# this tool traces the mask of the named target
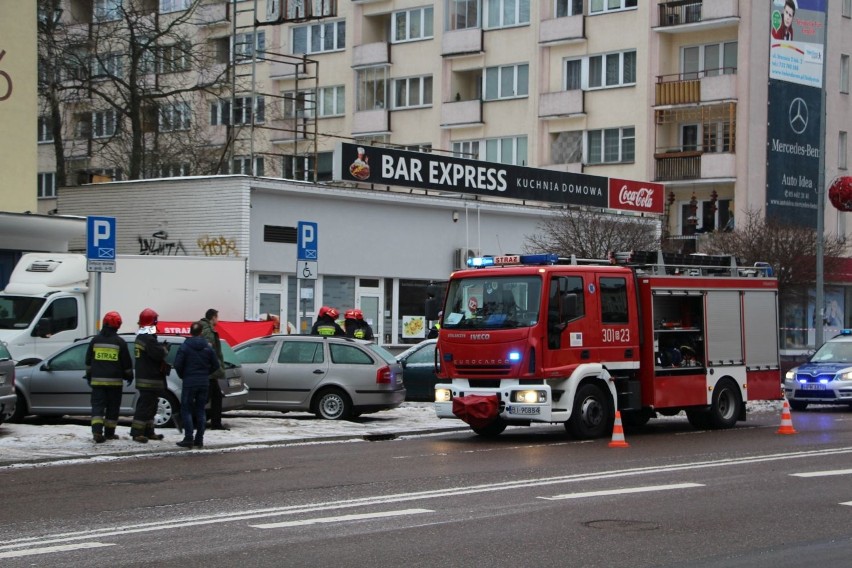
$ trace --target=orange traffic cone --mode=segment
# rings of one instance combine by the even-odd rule
[[[608,446],[611,447],[629,447],[629,444],[625,440],[621,417],[620,411],[616,410],[612,439]]]
[[[788,402],[785,397],[783,402],[782,411],[782,418],[781,425],[776,433],[779,434],[796,434],[797,432],[794,428],[792,422],[790,407]]]

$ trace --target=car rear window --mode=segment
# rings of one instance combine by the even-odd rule
[[[370,350],[388,364],[392,364],[397,362],[395,356],[383,347],[373,343],[369,343],[364,345],[364,347]]]

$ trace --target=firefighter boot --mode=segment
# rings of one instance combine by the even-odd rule
[[[106,439],[103,433],[103,420],[93,419],[91,427],[92,429],[93,439],[95,443],[102,443],[106,441]]]
[[[115,434],[115,428],[106,427],[104,431],[104,436],[105,440],[118,440],[119,436]]]
[[[144,436],[150,440],[154,440],[158,441],[164,439],[164,435],[155,433],[153,425],[149,425],[146,430]]]

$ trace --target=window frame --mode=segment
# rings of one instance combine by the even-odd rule
[[[850,56],[847,54],[841,54],[840,59],[840,71],[839,82],[840,86],[839,89],[840,93],[847,94],[849,93],[850,81]]]
[[[185,101],[159,107],[158,118],[158,126],[159,132],[172,132],[189,130],[191,126],[191,107],[189,103]]]
[[[584,165],[603,165],[635,162],[635,126],[620,127],[596,129],[587,130],[584,139]],[[618,135],[618,159],[614,160],[606,160],[607,142],[607,132],[611,135],[614,130]],[[593,161],[592,135],[600,132],[600,138],[599,159]],[[632,140],[632,154],[629,158],[625,156],[625,142]],[[627,131],[632,131],[632,135],[627,135]]]
[[[583,15],[583,0],[553,0],[553,13],[555,18],[569,17],[574,16]],[[579,10],[577,10],[577,3],[579,3]]]
[[[118,130],[118,117],[117,112],[113,109],[104,109],[106,110],[94,111],[91,112],[91,139],[100,139],[109,138],[115,135]]]
[[[591,55],[584,58],[585,71],[583,75],[585,90],[590,91],[635,86],[637,77],[637,50],[628,50]],[[613,83],[609,83],[609,79],[607,71],[610,67],[612,59],[617,57],[617,81]],[[600,60],[600,84],[592,84],[592,70],[593,60]],[[628,66],[626,63],[628,56],[632,56],[632,81],[627,80]]]
[[[619,3],[619,7],[610,7],[611,0],[589,0],[589,15],[597,15],[623,11],[630,10],[634,10],[638,9],[638,0],[615,0]],[[601,7],[596,10],[595,6],[598,3]]]
[[[445,31],[456,31],[474,29],[478,29],[482,27],[482,7],[481,0],[446,0],[445,11],[446,16],[445,25]]]
[[[391,108],[395,110],[430,107],[433,103],[433,94],[434,84],[432,75],[424,75],[409,77],[392,79],[391,84],[391,100],[392,104]],[[404,95],[406,99],[405,104],[399,104],[400,88],[404,83]],[[415,104],[411,102],[411,94],[416,91],[418,100]],[[411,88],[414,82],[417,82],[416,89]]]
[[[490,30],[503,29],[530,25],[531,17],[531,9],[532,5],[530,0],[484,0],[482,4],[482,19],[483,29]],[[507,8],[513,8],[514,21],[506,24],[505,19],[508,13]],[[498,14],[496,19],[492,18],[492,4],[496,2],[498,9]],[[526,8],[526,20],[521,19],[524,15],[524,5]]]
[[[42,115],[38,117],[37,126],[37,142],[41,144],[54,142],[54,139],[52,129],[52,121],[49,116]]]
[[[406,43],[416,41],[420,41],[434,38],[434,6],[423,6],[421,7],[404,10],[399,10],[392,13],[391,18],[391,33],[390,31],[391,44]],[[419,25],[419,35],[411,35],[412,29],[412,14],[420,12]],[[404,15],[404,37],[398,37],[399,28],[398,25],[398,18]]]
[[[56,176],[55,172],[37,172],[37,198],[56,198]]]
[[[293,27],[290,34],[291,44],[291,53],[295,55],[308,55],[320,53],[327,53],[345,50],[346,31],[345,24],[345,20],[337,20],[330,22],[326,22]],[[297,51],[300,47],[297,45],[299,41],[297,37],[303,30],[305,33],[304,43],[305,47],[305,51]],[[326,37],[328,33],[327,29],[332,31],[331,47],[326,48],[327,41]],[[315,42],[314,35],[319,32],[319,38]],[[320,48],[315,50],[313,44],[318,43]]]
[[[525,98],[529,97],[529,63],[520,63],[518,64],[486,67],[482,75],[482,94],[483,101],[490,101]],[[512,94],[504,94],[503,91],[506,86],[504,83],[504,74],[511,69],[512,77]],[[493,78],[496,71],[496,84],[497,92],[496,96],[489,95],[489,78]],[[526,82],[525,86],[520,84],[521,69],[525,69]]]
[[[384,65],[361,68],[356,70],[356,93],[355,102],[356,106],[355,111],[357,112],[384,109],[388,108],[389,84],[391,80],[389,76],[389,66]]]
[[[345,116],[346,110],[345,85],[334,85],[336,86],[319,87],[318,94],[316,99],[317,103],[317,113],[319,118]],[[330,94],[333,108],[333,112],[325,112],[326,106],[326,99],[328,94]]]
[[[262,57],[265,53],[266,38],[264,29],[256,32],[250,32],[235,34],[231,43],[232,58],[235,63],[248,63],[255,55],[255,54]]]

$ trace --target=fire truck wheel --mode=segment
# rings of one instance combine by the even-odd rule
[[[741,395],[737,386],[733,381],[726,379],[718,382],[713,393],[711,406],[709,412],[710,426],[715,429],[723,429],[732,428],[736,423],[739,417],[742,404]]]
[[[484,437],[495,437],[500,435],[505,429],[507,425],[504,421],[499,418],[497,418],[486,426],[478,428],[471,426],[472,430],[478,435]]]
[[[611,397],[599,387],[593,384],[583,384],[577,391],[575,395],[573,409],[571,417],[565,424],[566,430],[574,437],[578,439],[590,439],[603,437],[611,433],[614,420],[614,413],[612,408]]]
[[[341,420],[349,418],[352,411],[352,405],[346,393],[339,389],[335,388],[328,388],[319,392],[315,399],[314,406],[316,415],[320,418],[331,420]]]

